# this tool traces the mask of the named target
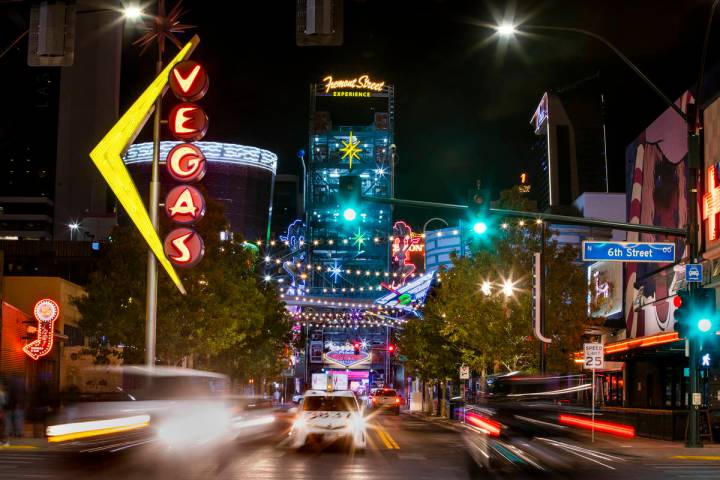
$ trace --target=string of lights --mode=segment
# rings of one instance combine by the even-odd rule
[[[300,240],[298,245],[302,247],[308,245],[316,246],[327,245],[331,246],[336,245],[352,245],[353,237],[341,238],[321,238]],[[500,229],[507,230],[512,226],[516,226],[521,228],[525,228],[529,225],[538,225],[544,222],[540,219],[532,221],[526,220],[520,220],[513,223],[506,221],[500,224]],[[259,247],[266,245],[273,247],[283,246],[290,247],[290,242],[286,240],[272,239],[268,242],[258,240],[254,243]],[[392,235],[387,237],[375,236],[372,239],[374,243],[382,243],[391,242],[396,238]],[[442,231],[428,232],[419,235],[423,238],[442,237],[445,233]],[[459,228],[451,231],[451,235],[457,235],[461,232]]]

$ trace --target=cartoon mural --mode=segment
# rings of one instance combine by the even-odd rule
[[[687,222],[687,128],[683,119],[669,107],[626,149],[626,182],[628,222],[642,224],[684,228]],[[673,312],[672,297],[683,280],[682,273],[677,273],[668,265],[649,263],[626,263],[625,268],[625,317],[628,337],[639,337],[672,330]],[[677,240],[663,235],[630,233],[626,241],[658,241]],[[688,103],[693,103],[692,96],[687,91],[676,103],[685,112]],[[679,255],[685,256],[685,246],[683,241],[677,239]]]

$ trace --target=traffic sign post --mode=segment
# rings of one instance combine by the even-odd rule
[[[703,273],[702,264],[685,264],[685,282],[688,283],[693,282],[702,283],[703,279]]]
[[[592,427],[592,442],[594,443],[595,401],[595,373],[597,368],[602,369],[605,367],[604,354],[604,346],[600,343],[584,343],[584,369],[592,369],[592,396],[591,405]]]
[[[624,242],[582,241],[582,248],[583,261],[609,261],[632,262],[648,262],[671,263],[675,261],[675,244],[666,242],[640,242],[636,243]]]

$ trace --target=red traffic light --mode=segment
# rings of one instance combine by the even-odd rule
[[[683,303],[682,298],[678,295],[676,295],[673,299],[673,304],[675,308],[677,308],[681,307]]]
[[[390,352],[394,352],[395,350],[395,346],[391,344],[389,345],[388,346],[388,351]]]

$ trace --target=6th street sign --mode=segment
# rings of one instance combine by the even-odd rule
[[[644,242],[638,243],[620,242],[583,241],[582,245],[583,261],[609,261],[632,262],[652,262],[671,263],[675,261],[675,244],[664,242]]]

